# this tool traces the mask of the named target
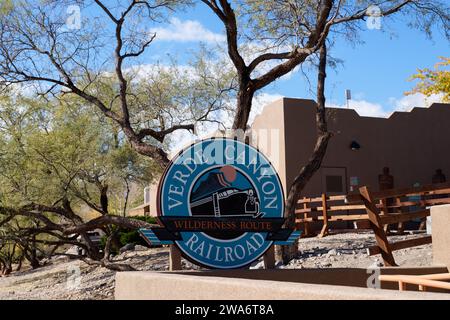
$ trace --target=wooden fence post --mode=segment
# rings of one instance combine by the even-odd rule
[[[403,222],[399,222],[397,225],[397,234],[403,234],[404,232],[404,226]],[[399,210],[401,214],[402,213],[405,211],[403,207],[399,206],[401,205],[401,201],[400,197],[396,197],[395,199],[396,203],[399,207],[398,212]]]
[[[263,257],[265,270],[266,269],[274,269],[275,267],[275,252],[273,244],[266,252]]]
[[[325,236],[328,235],[328,230],[329,226],[328,224],[327,205],[327,196],[324,192],[324,194],[322,194],[322,204],[323,222],[323,226],[321,231],[319,235],[320,238]]]
[[[387,203],[387,199],[385,198],[381,199],[380,200],[380,204],[382,207],[382,213],[383,215],[387,215],[388,213]],[[383,226],[383,228],[385,233],[388,234],[390,233],[390,226],[391,225],[387,224]]]
[[[174,245],[170,245],[169,262],[169,270],[171,271],[182,270],[181,259],[181,253],[178,248]]]
[[[397,266],[394,259],[391,248],[389,243],[380,218],[378,209],[373,201],[372,197],[368,188],[366,187],[361,187],[359,190],[363,200],[370,223],[371,227],[374,232],[378,247],[380,248],[381,253],[385,266]]]
[[[309,236],[310,232],[309,231],[309,226],[307,220],[308,216],[308,212],[307,214],[306,209],[308,209],[308,206],[306,200],[307,198],[305,197],[303,198],[304,202],[303,207],[305,210],[304,215],[303,213],[304,219],[303,225],[304,227],[304,235],[305,237]]]

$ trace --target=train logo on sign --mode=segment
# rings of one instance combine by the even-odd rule
[[[158,193],[158,219],[162,228],[142,229],[141,233],[151,244],[175,244],[186,258],[199,265],[211,268],[229,269],[247,266],[259,258],[274,244],[290,244],[299,236],[298,232],[282,228],[284,221],[284,196],[280,180],[274,168],[265,156],[256,149],[237,140],[222,138],[214,138],[198,142],[183,150],[174,158],[166,170],[160,182]]]

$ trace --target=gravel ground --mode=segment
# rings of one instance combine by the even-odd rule
[[[51,264],[36,270],[17,272],[7,277],[0,278],[0,300],[9,299],[46,299],[50,300],[67,299],[113,299],[114,289],[114,278],[115,272],[102,267],[91,266],[79,261],[69,261],[65,259],[54,259]],[[371,232],[334,234],[324,238],[306,238],[300,240],[299,251],[299,258],[292,261],[287,265],[278,265],[277,268],[289,268],[293,269],[310,268],[340,268],[345,267],[366,268],[377,263],[377,257],[368,257],[365,249],[376,242]],[[138,270],[148,270],[163,271],[168,270],[168,248],[152,248],[154,249],[129,251],[114,258],[122,263],[129,263]],[[432,249],[431,244],[402,250],[395,252],[396,262],[402,266],[423,266],[432,265]],[[389,241],[397,241],[417,237],[417,235],[407,235],[403,236],[391,236]],[[188,262],[183,260],[183,269],[199,269]],[[262,261],[253,263],[252,269],[262,268]]]
[[[360,268],[367,268],[382,260],[380,255],[372,256],[367,256],[367,247],[377,244],[372,232],[366,232],[364,233],[343,233],[329,236],[321,239],[315,238],[309,238],[301,239],[300,246],[300,257],[292,261],[286,268],[343,268],[347,267]],[[394,252],[394,257],[398,265],[403,266],[428,266],[432,265],[432,244],[425,245],[401,250]],[[414,238],[421,237],[424,235],[411,234],[413,235],[390,236],[388,241],[393,242]]]

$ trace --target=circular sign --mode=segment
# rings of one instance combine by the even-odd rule
[[[177,217],[178,222],[188,225],[199,224],[190,231],[180,231],[180,240],[174,242],[186,258],[200,265],[212,268],[228,269],[243,267],[250,264],[262,256],[274,242],[266,238],[270,230],[264,228],[263,222],[284,218],[284,196],[279,177],[268,159],[256,149],[240,141],[224,138],[213,138],[198,142],[183,150],[171,161],[160,182],[158,193],[158,214],[162,220]]]

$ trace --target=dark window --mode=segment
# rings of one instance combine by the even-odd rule
[[[342,176],[336,175],[327,175],[326,178],[326,192],[329,193],[339,193],[343,192],[343,183]]]

